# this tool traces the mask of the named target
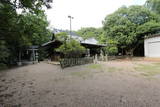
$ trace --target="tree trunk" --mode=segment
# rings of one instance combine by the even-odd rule
[[[130,54],[132,58],[134,56],[133,51],[134,53],[134,49],[131,49],[130,52],[132,54]]]

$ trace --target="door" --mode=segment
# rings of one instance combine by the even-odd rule
[[[148,43],[148,47],[149,57],[160,57],[160,41],[156,41],[154,42],[150,42]]]

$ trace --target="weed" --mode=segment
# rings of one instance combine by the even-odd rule
[[[139,73],[140,72],[141,75],[146,76],[154,76],[158,74],[160,74],[160,63],[156,63],[148,65],[143,65],[141,64],[136,67],[135,66],[135,71],[136,69]]]
[[[113,67],[108,67],[107,70],[107,72],[114,72],[118,70],[117,68]]]
[[[99,64],[92,64],[88,65],[88,68],[93,69],[100,69],[101,67],[101,65]]]

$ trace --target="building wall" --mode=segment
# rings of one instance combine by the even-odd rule
[[[160,57],[160,36],[158,37],[156,37],[145,39],[144,43],[145,51],[145,56],[148,57]]]

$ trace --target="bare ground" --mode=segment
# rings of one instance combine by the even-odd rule
[[[111,62],[106,62],[98,64],[91,64],[78,66],[67,68],[62,70],[59,66],[45,63],[42,62],[38,64],[12,69],[4,72],[0,72],[0,107],[160,107],[160,76],[146,76],[143,75],[135,68],[140,65],[146,65],[150,66],[155,62],[147,61],[109,61]],[[159,75],[159,73],[155,74]]]

